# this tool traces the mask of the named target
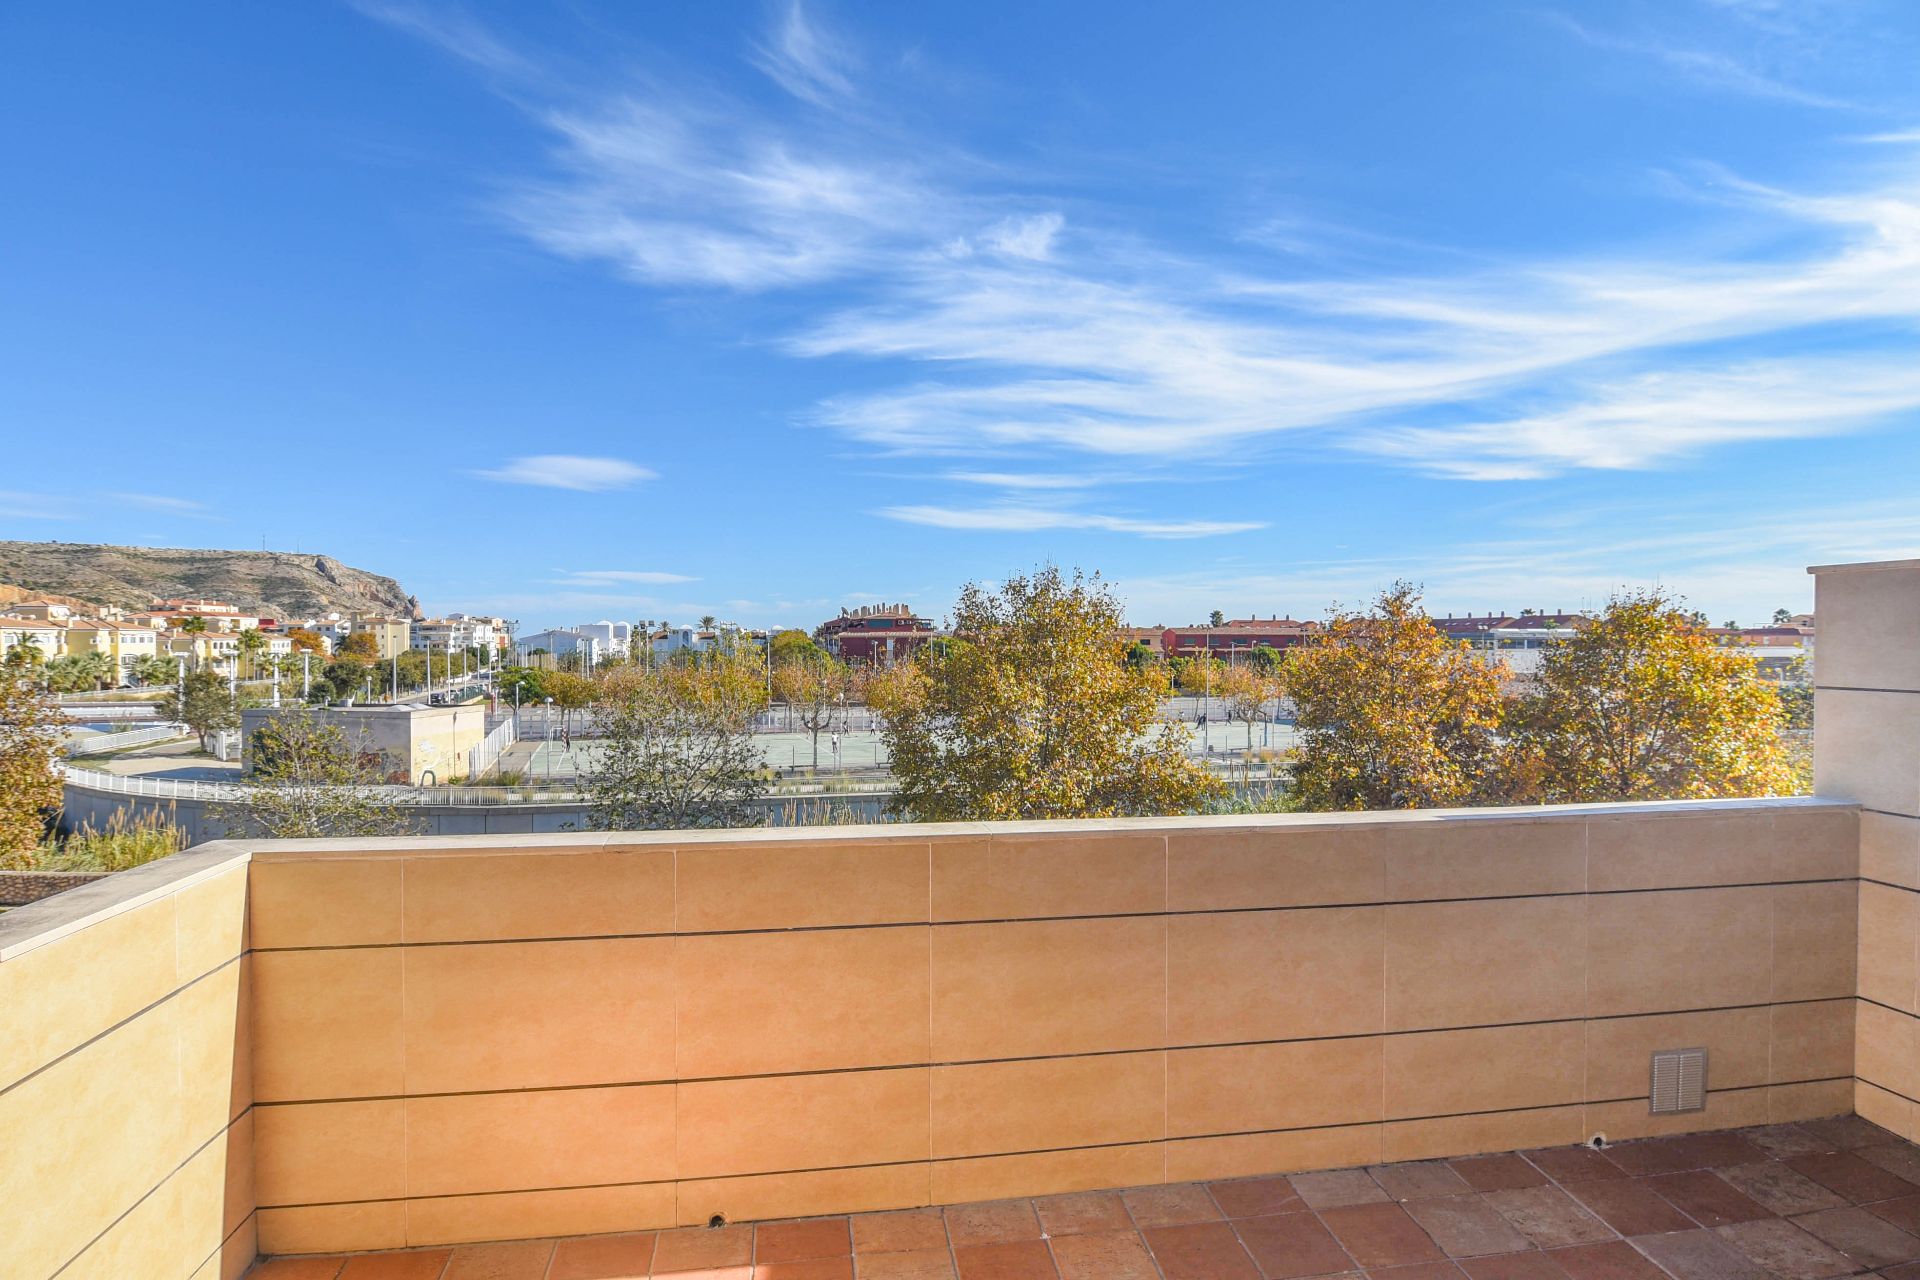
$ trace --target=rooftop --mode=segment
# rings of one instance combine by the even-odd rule
[[[255,1280],[463,1280],[626,1280],[670,1276],[710,1280],[1199,1280],[1287,1280],[1323,1276],[1377,1280],[1700,1280],[1857,1275],[1920,1257],[1920,1148],[1854,1116],[1628,1143],[1601,1151],[1575,1147],[1209,1182],[1197,1182],[848,1215],[267,1262],[254,1271]]]

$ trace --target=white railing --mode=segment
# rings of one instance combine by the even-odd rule
[[[517,740],[516,722],[514,717],[506,716],[500,718],[479,744],[469,751],[469,778],[478,780],[492,771],[502,753]]]
[[[98,720],[149,719],[157,717],[159,710],[158,705],[153,703],[129,703],[123,702],[94,704],[61,702],[58,709],[68,718],[85,721]]]
[[[177,739],[189,734],[190,730],[184,724],[165,724],[143,728],[92,735],[70,740],[67,745],[68,755],[72,757],[98,755],[138,746]]]

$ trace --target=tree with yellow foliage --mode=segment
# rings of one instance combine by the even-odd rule
[[[65,734],[65,720],[51,698],[22,670],[0,667],[0,854],[28,854],[39,845],[45,830],[46,815],[62,803],[62,782],[56,763]]]
[[[1254,726],[1267,717],[1269,705],[1281,694],[1279,678],[1248,662],[1220,666],[1213,691],[1215,696],[1225,699],[1228,718],[1246,725],[1246,747],[1252,750]]]
[[[1029,576],[1013,575],[997,591],[969,583],[955,607],[951,641],[924,649],[869,686],[869,703],[885,717],[882,732],[899,787],[893,807],[922,821],[1036,819],[1188,813],[1225,793],[1221,784],[1186,755],[1184,742],[1156,720],[1162,687],[1159,675],[1126,662],[1120,602],[1098,576],[1066,575],[1048,565]]]
[[[1295,704],[1300,742],[1291,795],[1297,807],[1313,810],[1403,809],[1471,804],[1491,797],[1500,780],[1503,668],[1486,664],[1466,646],[1442,634],[1423,609],[1419,589],[1403,581],[1384,592],[1366,613],[1333,612],[1318,644],[1293,651],[1281,674],[1285,691]]]
[[[1785,711],[1775,686],[1763,678],[1753,657],[1716,645],[1675,601],[1656,590],[1617,596],[1573,637],[1551,649],[1510,716],[1510,795],[1548,802],[1631,801],[1791,794],[1796,779],[1784,739]]]

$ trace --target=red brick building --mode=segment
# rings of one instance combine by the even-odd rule
[[[846,610],[815,628],[815,639],[830,653],[845,661],[885,666],[908,656],[918,647],[939,634],[931,621],[916,614],[906,604],[880,604]]]
[[[1161,650],[1170,657],[1191,657],[1204,652],[1230,662],[1235,655],[1246,656],[1258,647],[1284,650],[1314,642],[1322,632],[1321,623],[1276,617],[1269,619],[1235,619],[1217,627],[1168,628],[1162,633]]]

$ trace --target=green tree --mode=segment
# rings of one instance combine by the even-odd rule
[[[16,670],[0,673],[0,854],[28,854],[39,845],[45,833],[48,816],[59,808],[62,798],[62,780],[57,761],[64,752],[66,721],[57,706],[31,679]]]
[[[1186,755],[1184,739],[1158,722],[1160,679],[1125,662],[1120,601],[1097,575],[1068,577],[1049,565],[1028,576],[1013,575],[995,592],[973,583],[964,588],[954,611],[953,641],[941,652],[927,648],[869,689],[869,700],[884,716],[883,734],[899,789],[892,806],[921,820],[1049,818],[1188,813],[1225,793],[1222,785]]]
[[[214,671],[202,670],[189,672],[182,686],[171,687],[159,703],[159,712],[164,719],[184,723],[206,743],[213,733],[237,729],[240,724],[239,708],[226,680]]]
[[[1627,801],[1790,794],[1795,784],[1782,733],[1787,714],[1776,686],[1761,676],[1753,657],[1716,644],[1673,599],[1656,590],[1617,596],[1573,638],[1551,649],[1511,719],[1515,792],[1548,802]]]
[[[93,690],[104,687],[113,680],[115,673],[113,662],[106,653],[91,650],[82,653],[61,655],[47,662],[44,668],[44,677],[48,687],[57,692],[71,692]]]
[[[1425,614],[1418,589],[1404,581],[1383,592],[1368,613],[1333,612],[1320,645],[1294,651],[1283,671],[1284,689],[1295,705],[1300,742],[1292,794],[1300,808],[1319,810],[1395,809],[1460,805],[1491,798],[1499,781],[1503,668],[1486,666],[1465,644],[1449,640]]]
[[[1777,608],[1772,615],[1772,623],[1776,626],[1786,626],[1791,624],[1792,618],[1791,612],[1785,608]]]
[[[1157,657],[1152,647],[1143,641],[1135,641],[1127,647],[1125,655],[1128,666],[1137,671],[1149,670],[1156,665]]]
[[[769,659],[773,667],[777,668],[799,661],[810,661],[826,657],[826,652],[806,632],[796,629],[787,629],[776,633],[769,639]]]
[[[762,825],[766,815],[756,804],[768,787],[763,755],[751,732],[752,718],[764,703],[763,673],[750,660],[725,660],[706,664],[620,668],[598,683],[592,711],[600,746],[580,780],[589,800],[588,824],[595,830],[679,829]]]
[[[151,655],[137,658],[132,667],[133,678],[139,683],[148,686],[163,686],[171,684],[178,679],[178,664],[172,657],[161,655]]]
[[[184,633],[195,634],[205,634],[209,628],[207,621],[204,617],[195,615],[184,618],[179,622],[178,629]]]
[[[1248,661],[1253,670],[1262,676],[1276,676],[1284,659],[1279,650],[1267,645],[1255,645],[1248,654]]]
[[[1216,628],[1224,626],[1226,620],[1224,614],[1221,610],[1215,609],[1209,614],[1208,625]]]
[[[22,640],[8,649],[3,664],[6,669],[16,671],[37,669],[43,666],[45,660],[43,652],[38,642],[30,638]]]
[[[241,797],[221,811],[233,835],[256,835],[274,838],[363,838],[410,835],[423,829],[416,814],[394,801],[395,792],[384,783],[386,768],[381,752],[367,740],[351,741],[345,728],[318,711],[292,710],[279,713],[253,733],[249,746],[250,768],[241,784]]]
[[[236,638],[237,649],[243,664],[243,670],[253,676],[257,676],[259,665],[259,655],[266,650],[268,644],[267,637],[256,627],[243,629]]]

